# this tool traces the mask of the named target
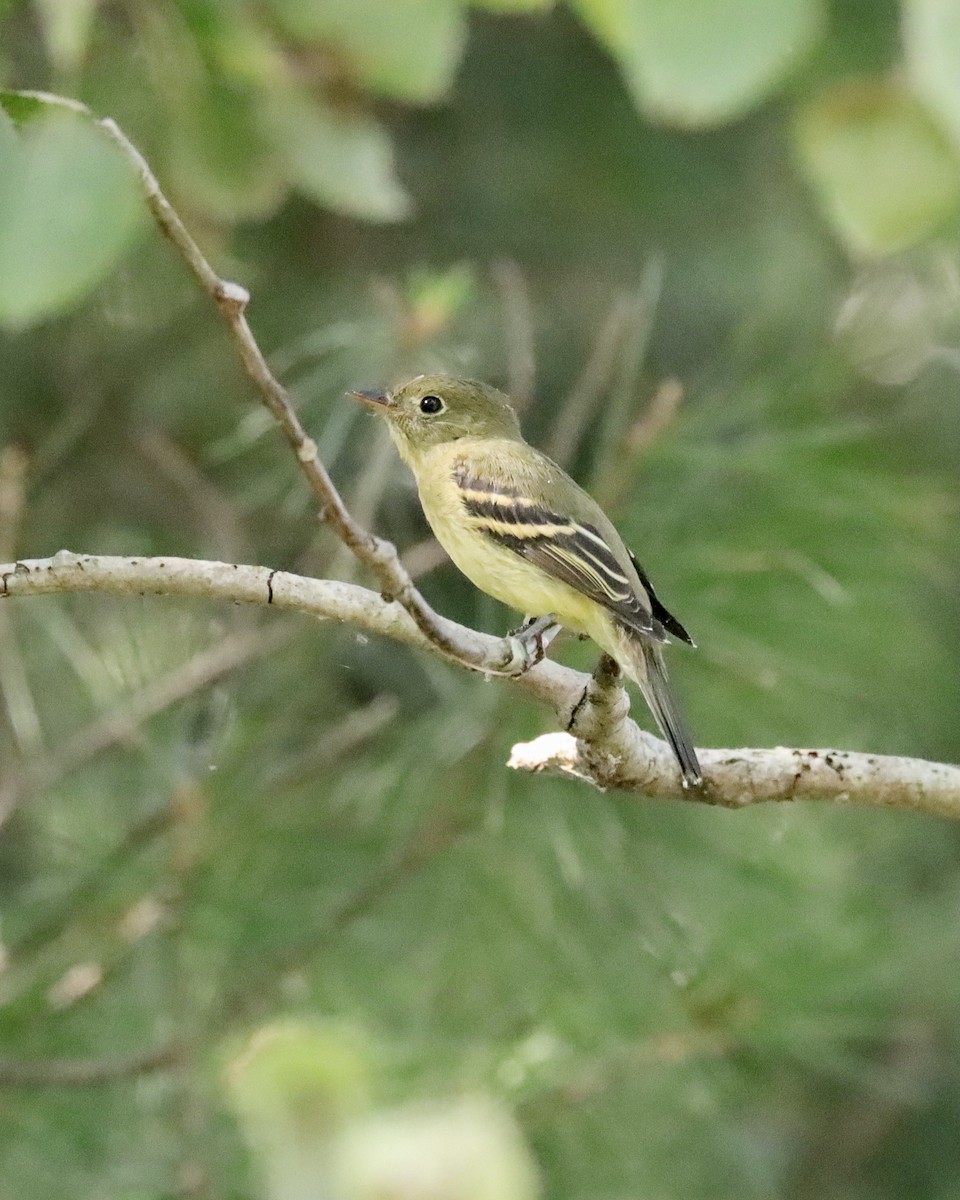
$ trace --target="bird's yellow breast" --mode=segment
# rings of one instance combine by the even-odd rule
[[[428,522],[441,545],[461,572],[479,588],[513,609],[532,616],[555,614],[560,623],[572,631],[586,634],[603,646],[609,640],[612,624],[606,611],[596,602],[529,562],[516,552],[498,543],[474,526],[464,506],[461,492],[454,479],[454,472],[460,451],[454,443],[431,448],[428,459],[409,461],[417,478],[421,503]]]

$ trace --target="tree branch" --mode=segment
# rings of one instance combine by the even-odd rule
[[[369,532],[352,517],[320,458],[315,441],[307,435],[284,387],[271,372],[246,319],[245,312],[251,298],[246,288],[218,277],[160,187],[147,162],[114,121],[108,118],[96,123],[114,141],[137,168],[149,207],[160,229],[173,244],[205,293],[216,305],[227,326],[243,366],[294,452],[320,509],[321,517],[353,553],[374,573],[385,596],[396,599],[410,615],[418,628],[437,649],[454,658],[462,652],[446,640],[445,624],[419,593],[401,562],[395,546]],[[512,660],[512,650],[501,666],[501,670]],[[479,662],[466,661],[467,665],[480,666]]]
[[[224,319],[245,370],[295,453],[327,524],[378,579],[382,595],[345,583],[312,579],[264,568],[172,558],[155,559],[78,556],[64,551],[50,559],[0,565],[0,597],[83,590],[125,595],[168,594],[274,606],[353,625],[444,656],[462,666],[492,674],[512,674],[516,665],[511,643],[464,628],[434,612],[414,586],[393,545],[372,535],[351,516],[318,456],[317,446],[302,426],[285,389],[271,373],[245,318],[250,293],[216,274],[164,194],[145,159],[112,119],[96,122],[136,168],[153,217]],[[515,747],[509,764],[518,769],[555,772],[588,781],[601,788],[616,788],[656,797],[692,799],[737,808],[766,800],[819,799],[909,809],[960,818],[960,768],[914,760],[818,750],[701,751],[707,783],[699,792],[683,791],[669,747],[638,728],[628,717],[629,702],[616,674],[603,662],[592,678],[545,660],[515,679],[516,686],[550,706],[568,729]],[[593,395],[610,372],[629,317],[625,299],[615,302],[591,360],[568,403],[567,418],[553,436],[571,444]],[[43,93],[25,92],[28,96],[93,117],[82,103]]]
[[[319,506],[321,517],[346,546],[375,574],[384,596],[398,600],[428,641],[448,658],[457,658],[465,649],[446,642],[446,623],[435,613],[415,587],[394,546],[368,532],[351,515],[319,457],[317,445],[306,433],[283,385],[273,375],[245,317],[251,294],[241,285],[222,279],[214,270],[163,192],[146,159],[111,118],[98,119],[82,102],[44,92],[24,90],[19,94],[90,117],[101,131],[115,143],[137,171],[148,206],[161,232],[171,242],[205,294],[213,301],[225,323],[244,368],[292,449]],[[478,661],[463,660],[464,665],[486,670],[510,670],[514,654],[510,647],[508,657],[494,668],[483,654]]]
[[[472,630],[433,613],[446,651],[423,632],[398,600],[390,600],[368,589],[340,581],[316,579],[261,567],[173,557],[149,558],[79,555],[62,551],[50,558],[0,564],[0,600],[15,596],[91,591],[121,596],[166,595],[209,599],[273,607],[323,619],[348,623],[367,632],[384,635],[408,645],[445,654],[463,666],[493,675],[501,673],[505,661],[513,652],[508,641]],[[552,706],[568,720],[590,677],[546,661],[516,679],[521,689]]]
[[[960,768],[913,759],[819,749],[698,750],[707,782],[702,792],[683,790],[670,748],[628,719],[629,701],[615,673],[602,668],[592,677],[546,660],[510,682],[550,708],[569,732],[547,734],[531,742],[514,746],[509,765],[519,770],[560,774],[601,787],[662,799],[686,799],[737,809],[768,801],[814,800],[907,810],[960,819]],[[158,594],[270,606],[356,627],[419,649],[437,652],[436,644],[424,634],[406,609],[368,589],[337,581],[313,579],[260,567],[175,558],[127,558],[60,553],[52,558],[0,565],[0,598],[84,591],[126,596]],[[506,642],[434,615],[455,661],[494,672],[504,660]]]
[[[583,740],[563,732],[551,733],[513,747],[508,766],[518,770],[561,775],[585,781],[603,790],[616,789],[662,799],[690,799],[736,810],[760,803],[806,800],[828,801],[837,804],[907,810],[960,820],[960,767],[917,759],[826,749],[773,748],[769,749],[697,749],[707,785],[703,794],[682,791],[676,776],[676,770],[669,747],[638,728],[632,721],[625,721],[608,741]]]
[[[185,1051],[180,1042],[169,1045],[124,1057],[113,1057],[82,1059],[51,1059],[17,1060],[0,1058],[0,1087],[34,1088],[43,1087],[83,1087],[108,1084],[166,1070],[180,1062]]]

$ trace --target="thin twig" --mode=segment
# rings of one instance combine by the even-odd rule
[[[35,1060],[20,1060],[0,1058],[0,1086],[23,1088],[69,1088],[111,1084],[167,1070],[176,1065],[182,1057],[184,1048],[181,1043],[175,1042],[155,1049],[123,1057],[39,1059]]]
[[[546,446],[548,455],[563,465],[568,464],[577,450],[592,415],[615,375],[619,352],[635,310],[635,298],[630,295],[619,295],[613,301],[594,340],[591,351],[581,372],[561,406]]]
[[[663,281],[663,268],[659,258],[653,257],[645,266],[633,298],[633,310],[624,333],[619,353],[616,374],[608,393],[593,450],[593,467],[589,489],[604,508],[610,507],[612,496],[621,489],[634,463],[624,455],[624,444],[636,410],[640,378],[650,342]]]
[[[352,709],[340,720],[327,729],[303,756],[279,769],[265,783],[272,792],[280,787],[288,787],[316,778],[320,768],[344,759],[384,730],[397,716],[399,704],[395,696],[382,693],[365,705]]]
[[[525,276],[516,262],[506,259],[495,262],[491,269],[492,278],[500,296],[503,318],[503,332],[506,354],[506,374],[509,393],[518,412],[522,414],[530,404],[535,393],[536,375],[535,336],[529,291]]]
[[[402,559],[407,570],[413,578],[419,578],[425,574],[429,573],[445,563],[449,562],[448,556],[435,538],[429,537],[413,544],[403,552]]]
[[[374,521],[394,472],[396,454],[386,430],[381,421],[374,424],[374,436],[368,441],[365,461],[350,489],[350,509],[358,523],[365,527]],[[352,580],[356,575],[357,559],[349,563],[350,551],[341,544],[323,565],[323,573]]]
[[[598,495],[607,511],[614,511],[620,506],[627,490],[635,479],[638,462],[670,425],[678,412],[683,398],[683,388],[678,380],[669,377],[658,386],[645,411],[627,432],[621,443],[619,456],[608,468]]]
[[[626,439],[627,449],[632,456],[640,455],[650,448],[673,421],[683,400],[683,387],[679,380],[671,377],[663,380],[657,388],[646,410],[630,429]]]
[[[169,801],[170,816],[164,896],[163,950],[167,968],[168,1015],[184,1041],[184,1051],[172,1066],[167,1098],[168,1110],[179,1157],[178,1176],[193,1181],[188,1193],[202,1194],[210,1177],[204,1161],[209,1144],[210,1113],[206,1087],[199,1083],[196,1060],[206,980],[198,976],[196,963],[191,953],[189,919],[190,897],[206,850],[203,826],[209,801],[205,787],[194,778],[186,777],[174,788]]]
[[[571,1105],[580,1105],[608,1091],[625,1078],[634,1078],[664,1065],[675,1066],[692,1061],[715,1060],[725,1057],[737,1048],[737,1043],[728,1030],[710,1027],[698,1028],[694,1026],[671,1032],[663,1032],[636,1042],[618,1045],[611,1051],[575,1065],[569,1074],[545,1084],[543,1088],[521,1099],[519,1105],[526,1127],[537,1127],[543,1121],[555,1118],[558,1110]]]
[[[317,444],[305,431],[285,389],[272,374],[244,315],[251,296],[242,286],[221,279],[212,268],[161,189],[143,156],[111,118],[96,122],[137,167],[149,207],[163,233],[169,238],[206,294],[215,303],[226,324],[244,368],[294,452],[327,524],[362,562],[375,573],[384,594],[396,599],[409,613],[425,637],[448,656],[457,658],[458,648],[446,640],[442,623],[414,586],[393,545],[371,534],[352,517],[319,457]]]
[[[284,387],[274,376],[244,316],[251,297],[241,285],[223,279],[215,272],[164,193],[145,159],[112,118],[98,118],[82,103],[48,93],[25,90],[19,94],[90,116],[136,168],[146,200],[161,233],[171,242],[206,295],[213,301],[226,325],[244,369],[293,450],[327,525],[377,577],[383,594],[399,601],[428,641],[448,657],[456,659],[463,649],[446,640],[445,623],[426,602],[404,569],[394,545],[368,532],[352,517],[320,458],[315,441],[306,433]],[[465,661],[465,665],[483,668],[481,663]]]
[[[20,523],[23,512],[29,461],[25,451],[15,445],[9,445],[0,450],[0,560],[15,556]]]

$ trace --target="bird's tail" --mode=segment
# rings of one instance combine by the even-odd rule
[[[622,653],[616,656],[625,672],[638,684],[663,736],[670,745],[680,767],[684,788],[699,788],[703,782],[703,775],[694,746],[670,689],[661,648],[658,644],[622,629],[620,639]]]

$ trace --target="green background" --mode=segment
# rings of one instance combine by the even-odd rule
[[[320,1179],[330,1145],[369,1114],[469,1093],[492,1097],[515,1117],[547,1197],[569,1200],[960,1198],[960,836],[949,823],[903,814],[784,805],[735,814],[615,795],[505,770],[510,745],[551,726],[512,690],[346,628],[197,603],[88,597],[34,598],[0,606],[0,785],[20,801],[0,834],[0,1198],[296,1197],[298,1152]],[[699,745],[820,745],[957,760],[960,741],[960,391],[960,21],[950,0],[579,0],[575,3],[347,0],[98,4],[95,0],[0,4],[0,83],[73,95],[121,122],[220,272],[252,289],[251,324],[356,514],[407,551],[430,603],[462,622],[500,633],[516,622],[433,553],[411,483],[380,430],[342,394],[440,368],[516,389],[526,429],[599,496],[700,649],[671,651],[670,669]],[[320,526],[295,464],[240,371],[219,318],[150,221],[127,166],[85,119],[9,98],[0,135],[0,561],[70,551],[211,557],[369,582]],[[279,1063],[275,1091],[245,1079],[241,1048],[262,1025],[299,1020],[306,1100]],[[100,1068],[177,1043],[176,1063],[84,1084],[40,1077],[77,1061]],[[474,1178],[441,1196],[525,1199],[526,1183],[481,1192]],[[671,395],[680,402],[652,440],[637,423]],[[572,644],[560,656],[588,668],[592,648]],[[111,715],[135,716],[118,738]]]

